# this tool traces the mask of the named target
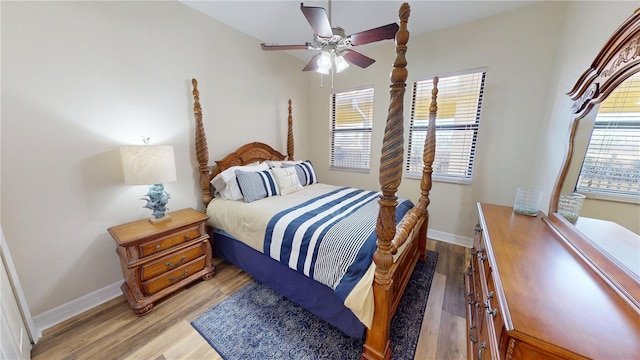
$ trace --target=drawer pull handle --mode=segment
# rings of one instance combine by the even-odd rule
[[[484,248],[482,249],[477,250],[477,257],[479,261],[483,261],[487,259],[487,257],[486,255],[484,256],[481,254],[485,252],[485,250]]]
[[[486,347],[486,341],[484,341],[480,344],[478,352],[478,356],[477,358],[478,360],[482,360],[482,356],[483,352]]]
[[[469,329],[469,340],[473,343],[477,343],[477,338],[473,337],[472,332],[476,327],[476,325],[474,324],[472,324]]]
[[[167,262],[166,265],[168,267],[174,267],[182,263],[183,263],[186,258],[187,257],[183,255],[179,261],[178,262],[174,264],[171,262]]]
[[[155,247],[156,250],[161,248],[161,245],[159,244],[158,243]]]
[[[168,279],[173,282],[175,281],[178,281],[183,279],[187,276],[188,272],[188,269],[185,269],[184,274],[176,278],[172,276]]]
[[[185,240],[191,239],[189,238],[191,237],[190,234],[185,234],[184,237]]]
[[[490,314],[495,318],[497,315],[497,309],[491,309],[490,302],[488,299],[485,302],[486,313],[489,314]]]

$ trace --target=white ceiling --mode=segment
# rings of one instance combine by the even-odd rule
[[[325,8],[329,14],[329,1],[259,0],[248,1],[244,0],[229,1],[223,0],[181,0],[181,2],[263,42],[291,45],[312,42],[313,31],[299,8],[302,1],[305,6],[316,6]],[[462,1],[452,0],[446,1],[421,0],[417,1],[408,1],[411,7],[411,13],[408,27],[411,34],[415,35],[442,29],[532,4],[542,0],[526,1],[522,0],[498,1]],[[330,18],[332,26],[341,26],[347,35],[398,21],[398,11],[403,1],[375,0],[332,0]],[[295,50],[286,52],[303,60],[308,60],[311,55],[309,50]],[[368,44],[353,50],[363,50]]]

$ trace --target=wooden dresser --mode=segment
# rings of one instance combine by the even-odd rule
[[[121,288],[126,298],[136,315],[144,315],[153,309],[154,302],[180,289],[199,278],[210,279],[215,272],[211,262],[211,246],[205,228],[206,215],[193,209],[183,209],[169,214],[172,220],[154,224],[145,219],[109,228],[108,231],[117,243],[116,251],[119,256],[125,281]]]
[[[640,359],[640,315],[585,263],[578,257],[549,225],[544,214],[540,212],[535,218],[514,213],[511,207],[483,204],[478,204],[480,224],[476,228],[470,266],[465,275],[468,335],[468,359],[592,359],[615,360]]]

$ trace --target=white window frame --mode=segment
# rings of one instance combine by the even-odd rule
[[[336,92],[332,93],[330,99],[330,122],[331,134],[330,139],[331,143],[330,150],[330,170],[369,173],[371,162],[371,150],[373,119],[374,97],[374,85]],[[359,125],[354,121],[354,126],[344,127],[337,127],[336,117],[340,116],[337,102],[351,100],[353,105],[356,99],[363,100],[360,104],[371,109],[363,111],[358,105],[358,108],[352,107],[363,120]],[[351,145],[352,149],[340,151],[338,148],[340,137],[343,137],[345,147]]]
[[[436,117],[436,150],[432,177],[433,181],[445,182],[461,184],[471,184],[477,147],[477,140],[486,78],[487,68],[478,68],[458,72],[439,75],[438,94],[438,100],[439,110]],[[409,141],[404,173],[406,178],[417,179],[422,178],[424,140],[418,141],[426,137],[428,118],[428,112],[421,111],[420,119],[416,119],[417,115],[417,105],[424,109],[431,101],[431,93],[433,76],[413,82],[412,92],[411,116],[409,134]],[[474,74],[480,77],[478,87],[478,100],[474,109],[464,114],[468,118],[472,117],[473,121],[455,124],[455,117],[446,119],[442,116],[447,116],[446,111],[440,111],[440,105],[445,104],[452,93],[448,90],[446,85],[447,79]],[[456,151],[450,156],[445,159],[443,156],[448,138],[456,142],[461,141],[456,137],[447,136],[446,131],[450,133],[454,131],[472,132],[468,147],[463,151]],[[456,158],[461,159],[457,162],[462,164],[466,162],[466,166],[458,166],[458,174],[445,171],[447,162]],[[417,91],[419,86],[424,86],[430,90]],[[472,89],[457,89],[461,91],[469,91]],[[422,121],[421,125],[416,125],[416,121]],[[463,169],[465,173],[460,173]]]

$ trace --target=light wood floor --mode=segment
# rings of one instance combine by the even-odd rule
[[[216,274],[210,281],[198,281],[158,303],[150,313],[142,317],[136,317],[130,309],[124,297],[120,296],[112,300],[45,331],[42,337],[32,350],[32,359],[133,359],[156,360],[191,359],[221,359],[211,347],[190,325],[191,321],[245,285],[252,278],[232,265],[215,258]],[[430,240],[427,248],[440,252],[416,352],[415,359],[466,359],[466,328],[463,273],[468,263],[469,250],[463,247]]]

